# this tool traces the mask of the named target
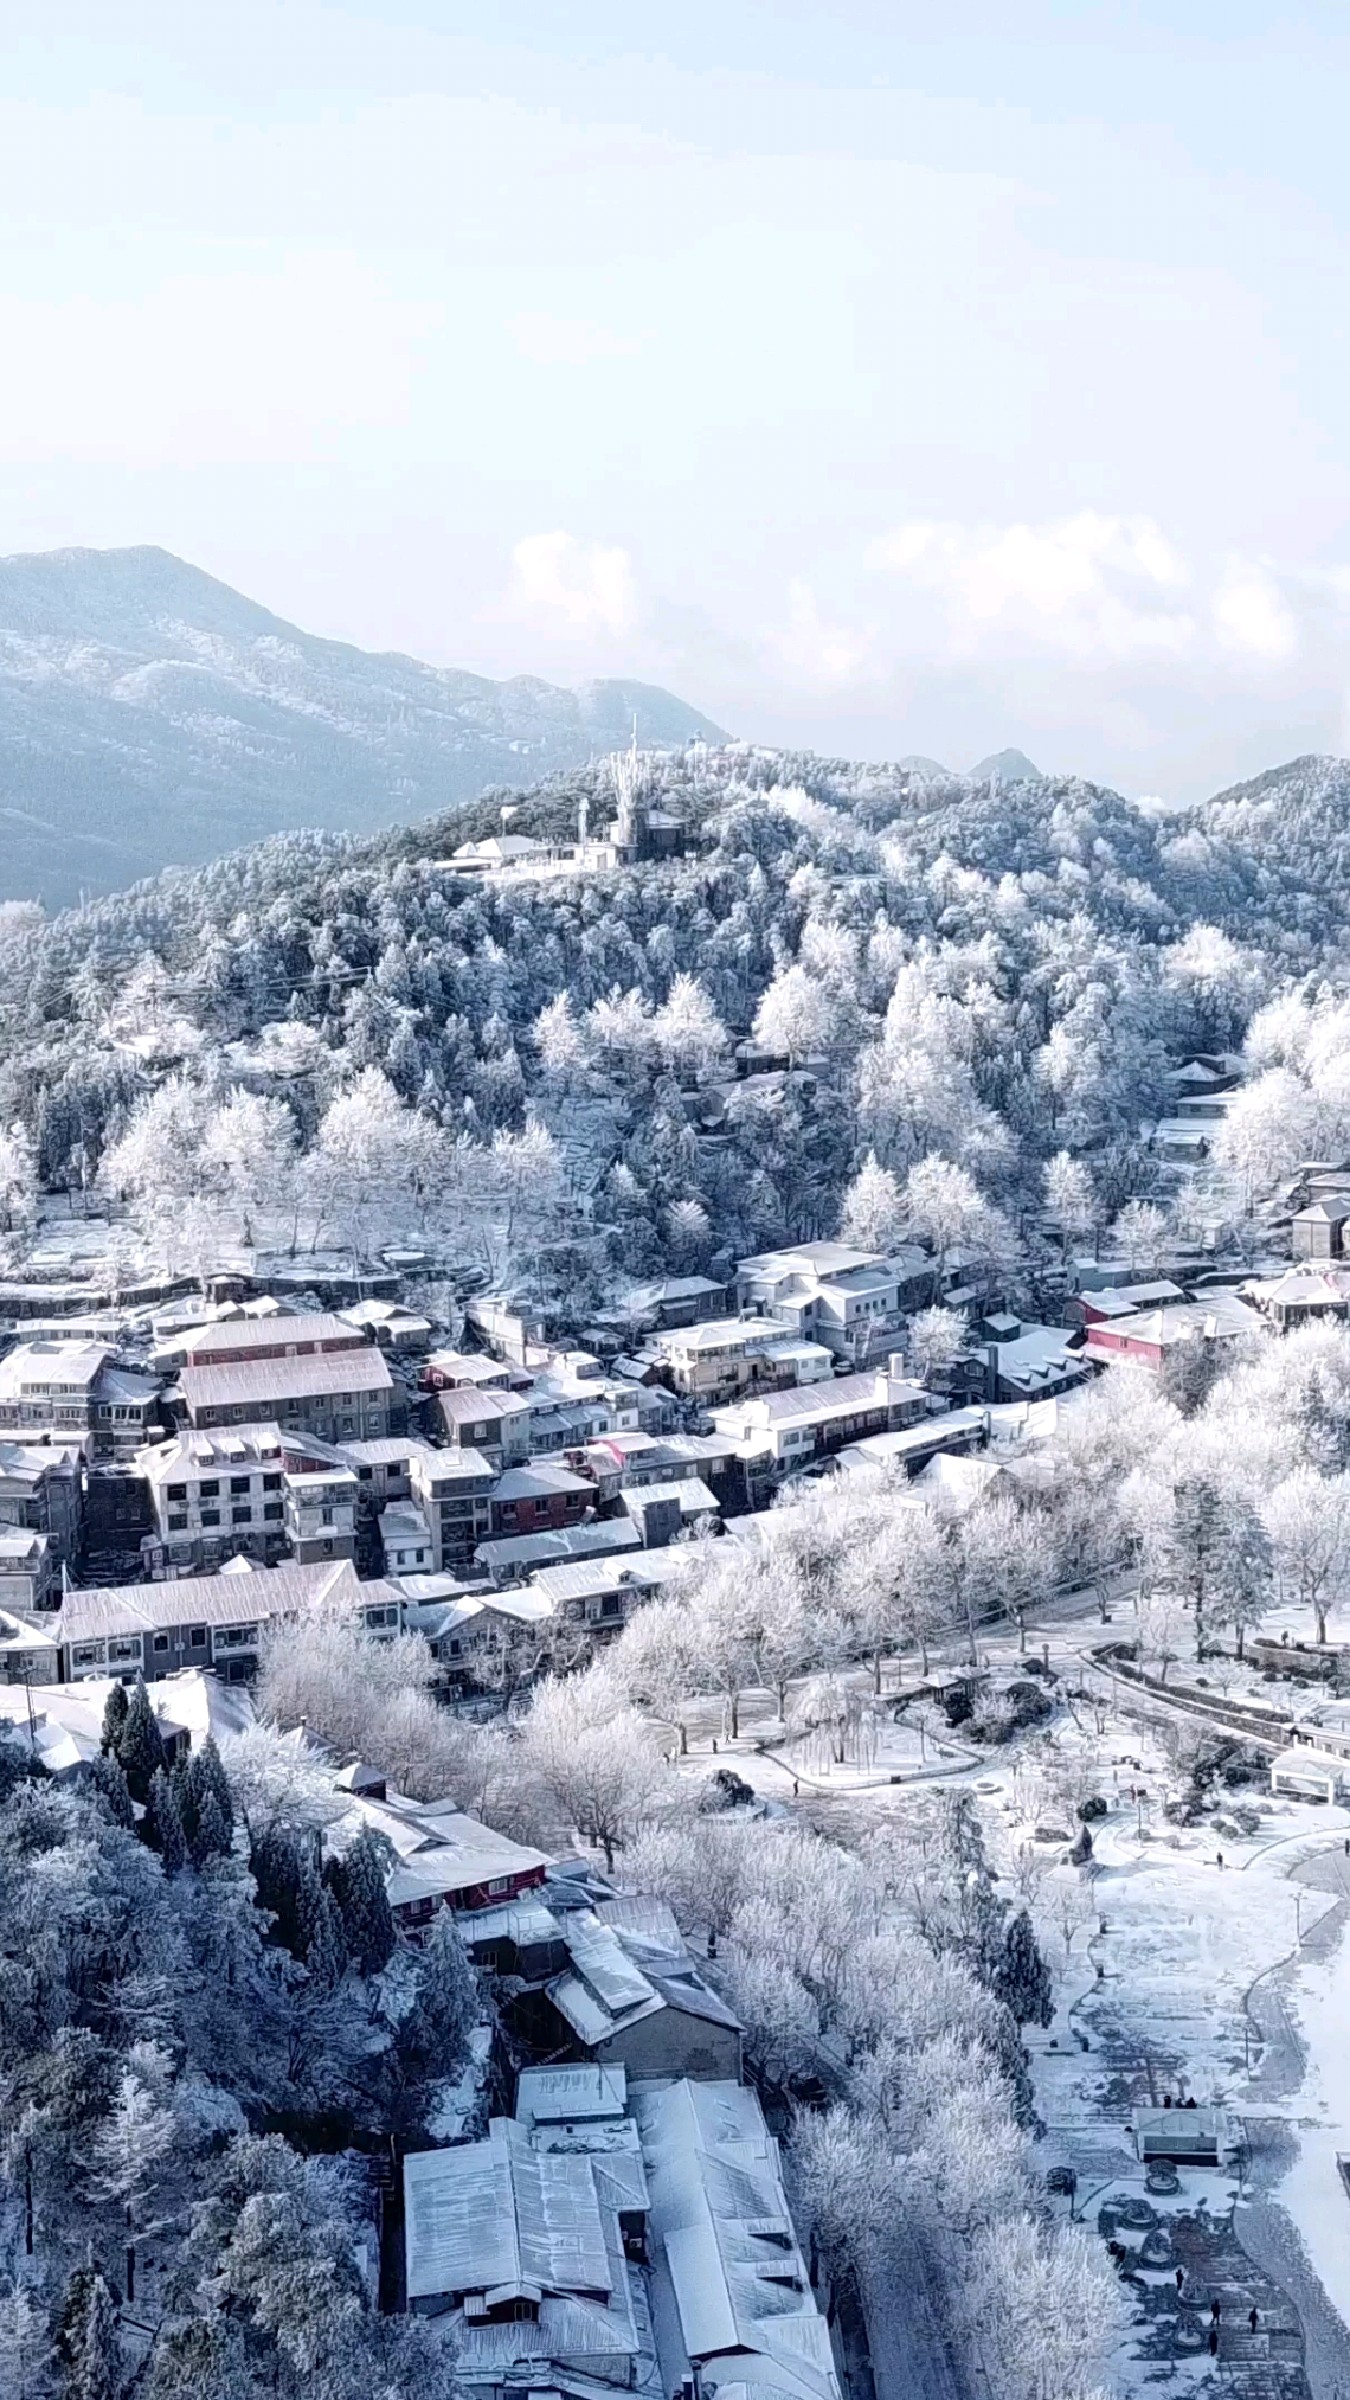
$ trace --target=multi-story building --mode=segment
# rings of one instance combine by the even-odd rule
[[[478,1451],[504,1469],[522,1464],[530,1454],[530,1408],[526,1397],[503,1390],[456,1387],[439,1391],[437,1403],[447,1440],[452,1447]]]
[[[130,1684],[140,1672],[148,1682],[186,1667],[211,1668],[224,1682],[248,1681],[256,1671],[262,1634],[270,1623],[346,1604],[363,1621],[368,1610],[398,1603],[398,1595],[382,1584],[359,1583],[349,1560],[323,1564],[295,1564],[156,1583],[66,1591],[55,1627],[61,1653],[62,1681],[105,1675]]]
[[[716,1431],[736,1442],[738,1454],[751,1476],[777,1477],[870,1436],[918,1422],[928,1412],[928,1397],[921,1388],[886,1371],[843,1376],[816,1386],[760,1396],[712,1413]]]
[[[45,1534],[56,1561],[73,1566],[79,1552],[84,1507],[86,1434],[70,1434],[45,1443],[0,1439],[0,1528],[23,1528]]]
[[[46,1534],[22,1528],[0,1526],[0,1608],[24,1616],[57,1607],[60,1595],[60,1574]]]
[[[0,1434],[90,1435],[95,1453],[129,1458],[143,1442],[159,1411],[160,1380],[119,1365],[108,1347],[102,1343],[56,1338],[21,1343],[0,1361]]]
[[[490,1498],[490,1535],[496,1537],[560,1530],[578,1524],[589,1511],[595,1499],[595,1486],[584,1476],[546,1461],[505,1470],[493,1487]]]
[[[826,1345],[840,1363],[860,1367],[893,1348],[906,1317],[929,1303],[935,1292],[934,1262],[919,1247],[908,1247],[889,1256],[862,1251],[840,1242],[818,1241],[741,1260],[736,1281],[737,1307],[775,1318],[801,1338]]]
[[[439,1573],[471,1566],[477,1546],[493,1531],[491,1497],[499,1477],[491,1459],[473,1448],[436,1449],[420,1444],[409,1462],[410,1493],[430,1538],[430,1570]]]
[[[785,1388],[823,1379],[834,1373],[834,1352],[825,1344],[788,1333],[783,1322],[773,1318],[752,1315],[718,1319],[651,1335],[644,1344],[641,1357],[652,1359],[665,1382],[681,1397],[713,1406],[734,1399],[749,1390]]]
[[[326,1442],[385,1438],[392,1432],[396,1388],[383,1353],[343,1327],[352,1347],[238,1358],[231,1363],[190,1364],[182,1370],[179,1387],[187,1421],[197,1430],[251,1423],[276,1423],[288,1431],[308,1433]]]
[[[169,1577],[217,1567],[228,1557],[243,1556],[270,1564],[288,1554],[304,1562],[354,1558],[358,1482],[353,1468],[330,1448],[270,1424],[217,1433],[190,1431],[139,1452],[135,1464],[150,1493],[156,1528],[142,1550],[150,1574]]]

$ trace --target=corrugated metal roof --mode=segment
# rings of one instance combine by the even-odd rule
[[[394,1382],[382,1352],[365,1343],[349,1350],[278,1359],[246,1360],[230,1365],[183,1368],[179,1381],[189,1409],[270,1402],[289,1398],[322,1397],[345,1391],[365,1393],[391,1391]]]

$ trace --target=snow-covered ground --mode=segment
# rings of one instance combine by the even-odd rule
[[[1245,2129],[1247,2154],[1233,2171],[1184,2169],[1176,2198],[1153,2194],[1156,2264],[1140,2262],[1141,2229],[1113,2228],[1126,2249],[1137,2318],[1115,2364],[1122,2392],[1246,2390],[1285,2399],[1342,2400],[1350,2390],[1350,2203],[1336,2161],[1350,2143],[1350,1810],[1241,1789],[1219,1795],[1224,1826],[1171,1824],[1163,1807],[1184,1781],[1168,1750],[1169,1711],[1121,1690],[1086,1664],[1103,1629],[1088,1617],[1048,1633],[1050,1659],[1065,1685],[1088,1683],[1047,1729],[999,1749],[975,1750],[929,1713],[890,1724],[887,1706],[837,1764],[818,1735],[793,1737],[764,1695],[744,1704],[740,1739],[731,1742],[713,1703],[693,1728],[689,1775],[730,1764],[767,1799],[827,1808],[857,1828],[920,1806],[936,1780],[957,1780],[976,1795],[1008,1898],[1028,1899],[1057,1972],[1058,2015],[1050,2029],[1027,2036],[1044,2133],[1041,2163],[1074,2165],[1080,2182],[1074,2206],[1094,2225],[1103,2206],[1146,2197],[1129,2126],[1133,2107],[1185,2096],[1232,2111]],[[1090,1789],[1107,1802],[1087,1875],[1067,1864],[1063,1845],[1035,1839],[1051,1823],[1072,1825],[1072,1796]],[[1229,1689],[1309,1707],[1317,1693],[1230,1672]],[[988,1643],[992,1665],[1017,1668],[1019,1648],[1011,1636]],[[1210,2302],[1221,2301],[1219,2358],[1209,2357]],[[868,1678],[857,1675],[854,1689],[870,1705]]]

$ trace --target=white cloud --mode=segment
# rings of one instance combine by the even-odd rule
[[[1227,647],[1273,664],[1291,658],[1299,646],[1299,629],[1292,612],[1269,574],[1259,567],[1236,565],[1228,573],[1214,599],[1214,620],[1220,641]]]
[[[870,562],[910,589],[936,596],[944,612],[948,648],[959,654],[1022,641],[1086,661],[1115,660],[1147,653],[1178,654],[1192,646],[1195,619],[1179,599],[1191,579],[1186,563],[1153,520],[1084,512],[1050,523],[967,526],[950,522],[910,522],[873,546]]]
[[[636,356],[651,337],[647,334],[628,334],[584,319],[559,317],[539,311],[519,314],[511,321],[510,330],[520,356],[537,365],[582,366]]]
[[[581,637],[629,635],[635,628],[638,616],[637,590],[628,553],[623,548],[583,542],[562,529],[523,538],[514,546],[511,612],[548,631]]]
[[[780,658],[795,674],[818,686],[842,686],[858,682],[872,663],[872,638],[864,629],[828,622],[821,612],[811,585],[797,577],[788,586],[788,621],[774,645]]]

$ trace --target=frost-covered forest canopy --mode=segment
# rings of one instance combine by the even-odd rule
[[[1008,1244],[1047,1200],[1046,1166],[1066,1153],[1088,1170],[1059,1208],[1107,1224],[1150,1185],[1140,1126],[1162,1112],[1166,1064],[1184,1050],[1235,1046],[1257,1010],[1286,987],[1337,987],[1343,966],[1350,770],[1338,761],[1302,760],[1185,816],[1164,817],[1076,780],[977,784],[818,758],[694,747],[643,761],[646,796],[689,828],[684,856],[614,872],[469,882],[444,864],[461,841],[499,829],[501,801],[368,840],[293,835],[46,921],[23,904],[0,911],[0,1123],[10,1127],[7,1179],[16,1206],[24,1183],[168,1197],[179,1239],[190,1238],[193,1202],[278,1203],[315,1239],[364,1243],[418,1225],[484,1253],[496,1277],[548,1236],[554,1291],[581,1311],[615,1273],[648,1274],[836,1229],[847,1188],[871,1156],[880,1169],[855,1232],[882,1240],[906,1228],[927,1240]],[[603,764],[519,795],[511,831],[571,839],[583,796],[594,827],[612,805],[613,768]],[[746,1038],[798,1073],[728,1091],[715,1123],[688,1102]],[[937,1190],[905,1179],[930,1159],[960,1172]]]

